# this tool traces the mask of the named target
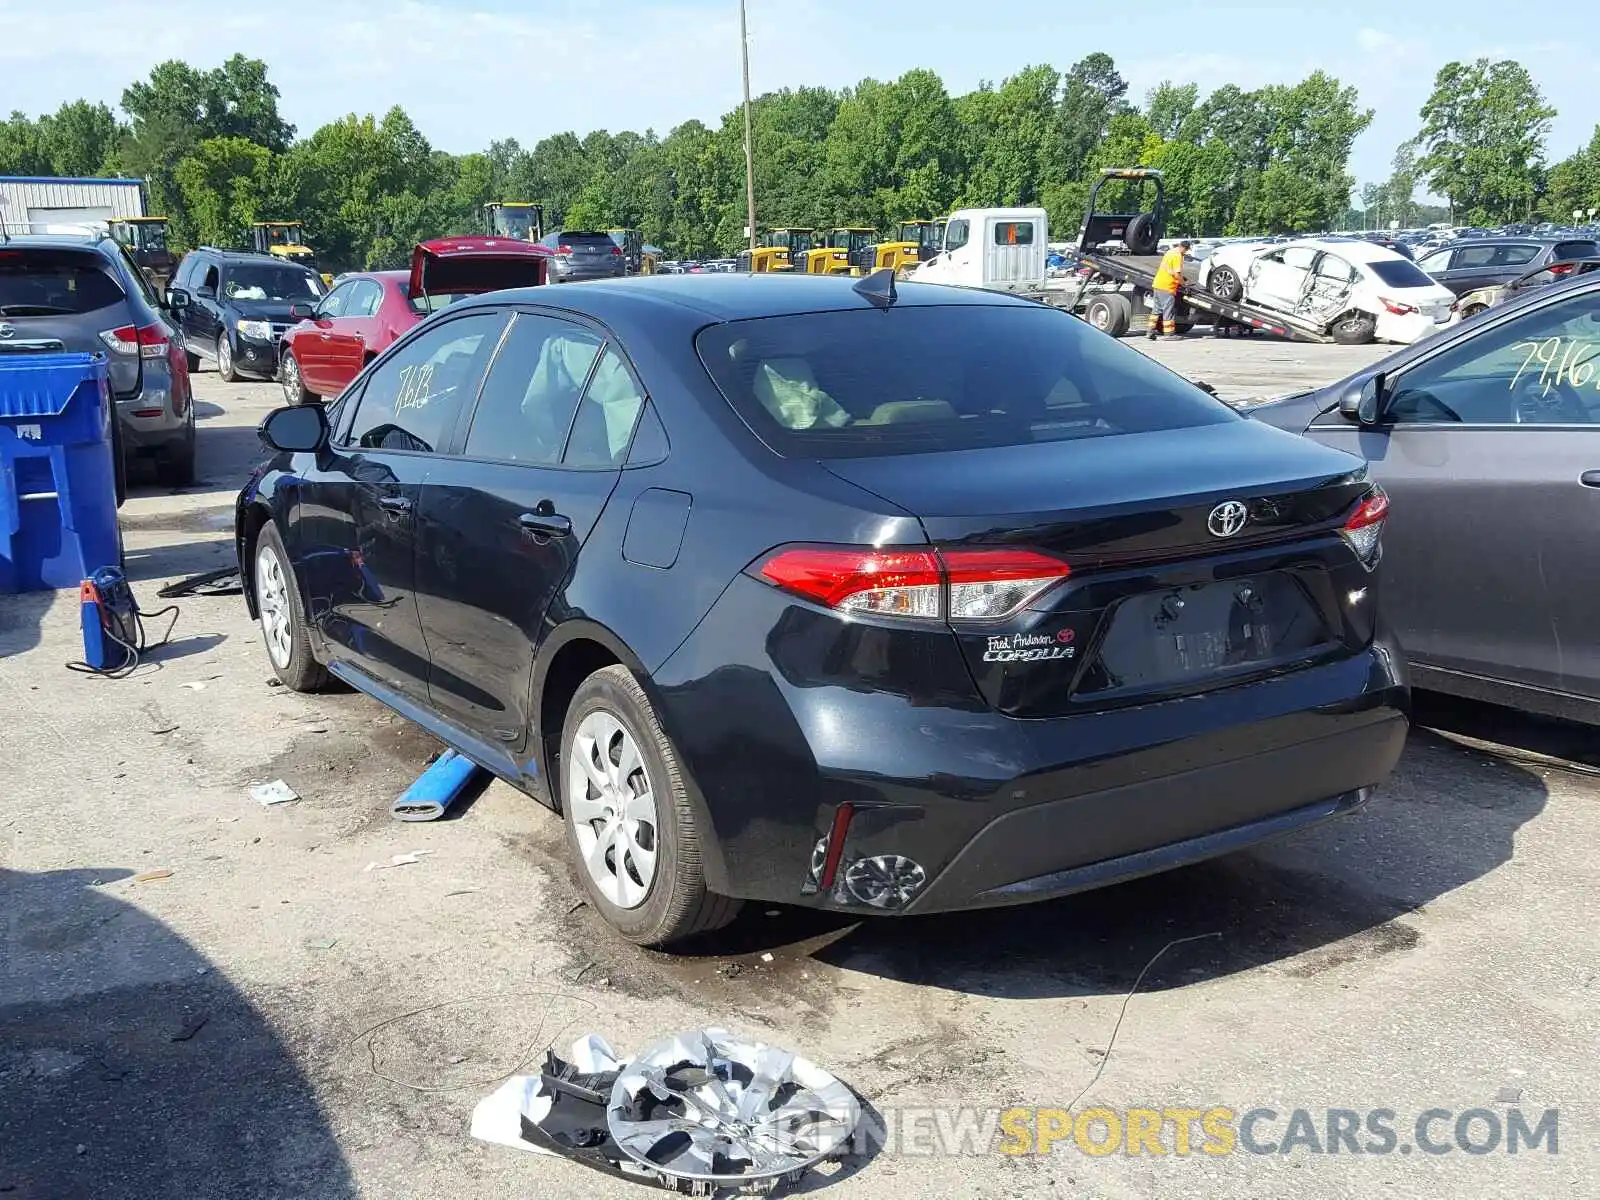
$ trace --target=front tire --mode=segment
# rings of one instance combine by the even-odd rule
[[[285,349],[280,360],[279,375],[286,402],[291,405],[302,405],[317,402],[319,397],[304,387],[298,362],[292,351]]]
[[[1207,289],[1213,297],[1232,302],[1239,301],[1243,295],[1242,283],[1234,270],[1226,266],[1219,265],[1212,270],[1208,278]]]
[[[288,555],[274,523],[268,521],[262,528],[256,541],[252,563],[254,591],[263,639],[273,671],[285,686],[296,692],[309,693],[325,689],[329,679],[327,670],[314,656],[299,590]]]
[[[678,759],[638,681],[625,666],[614,665],[595,672],[578,687],[564,721],[559,769],[568,848],[576,874],[592,905],[623,937],[641,946],[660,947],[726,925],[738,914],[740,902],[708,891],[700,852],[703,835],[687,796]]]
[[[225,332],[218,340],[216,351],[218,372],[222,381],[230,383],[238,382],[240,377],[235,368],[231,344],[228,336]]]
[[[1375,338],[1376,320],[1373,316],[1360,312],[1353,312],[1339,318],[1332,328],[1332,337],[1337,344],[1346,345],[1363,345],[1371,343]]]

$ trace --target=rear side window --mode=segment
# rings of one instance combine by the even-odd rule
[[[601,346],[601,339],[585,327],[552,317],[524,314],[517,316],[485,382],[465,445],[466,456],[529,464],[552,465],[559,463],[573,423],[574,415]]]
[[[97,254],[61,249],[0,247],[0,316],[59,316],[94,312],[122,302],[125,295],[123,288],[109,273],[103,260]]]
[[[835,458],[1019,445],[1208,425],[1239,419],[1232,411],[1171,372],[1064,313],[1039,305],[940,305],[804,314],[733,322],[709,327],[696,339],[700,357],[725,397],[757,435],[782,455]]]
[[[1497,247],[1492,264],[1496,266],[1518,266],[1530,263],[1539,253],[1539,247],[1532,245],[1510,245]]]
[[[1429,287],[1434,286],[1434,281],[1415,264],[1406,259],[1382,259],[1366,263],[1367,267],[1382,283],[1398,288]]]
[[[994,226],[994,243],[999,246],[1031,245],[1034,240],[1034,226],[1032,222],[997,222]]]

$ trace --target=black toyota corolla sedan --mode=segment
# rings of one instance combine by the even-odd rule
[[[659,946],[728,921],[744,899],[864,913],[924,913],[1053,897],[1230,851],[1353,810],[1392,769],[1407,732],[1404,663],[1381,623],[1373,574],[1388,500],[1355,457],[1240,417],[1184,380],[1061,311],[1004,295],[926,285],[773,275],[634,279],[478,296],[436,313],[366,368],[334,405],[277,410],[260,430],[275,454],[238,497],[237,553],[274,670],[289,688],[312,691],[333,677],[373,696],[563,815],[576,872],[598,910],[628,939]]]

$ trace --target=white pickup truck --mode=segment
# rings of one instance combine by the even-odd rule
[[[941,250],[928,261],[919,264],[911,276],[912,280],[1018,293],[1039,293],[1045,289],[1048,230],[1046,211],[1042,208],[1016,207],[957,210],[947,218]]]

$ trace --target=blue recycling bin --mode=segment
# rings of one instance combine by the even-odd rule
[[[121,565],[112,423],[113,413],[104,356],[84,353],[0,354],[0,594],[76,586],[99,567]]]

